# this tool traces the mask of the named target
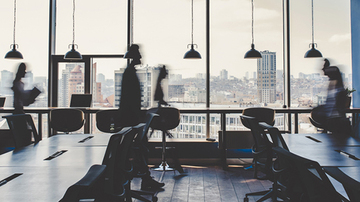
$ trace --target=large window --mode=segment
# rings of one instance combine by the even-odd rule
[[[304,58],[305,53],[309,50],[309,43],[311,43],[312,37],[311,1],[296,0],[290,2],[291,24],[291,93],[291,107],[314,107],[325,102],[327,94],[328,77],[326,77],[322,71],[324,58],[329,59],[331,64],[339,67],[343,75],[343,80],[346,87],[352,88],[351,73],[351,45],[350,22],[350,1],[336,0],[331,1],[321,0],[313,1],[314,17],[314,37],[317,48],[322,54],[323,58]],[[299,133],[313,132],[316,129],[309,123],[308,114],[299,115]]]
[[[205,107],[206,99],[206,95],[205,74],[206,70],[205,61],[206,54],[205,31],[205,1],[193,1],[194,16],[193,21],[194,25],[193,36],[194,43],[197,44],[196,50],[202,55],[203,59],[183,59],[184,55],[188,50],[187,45],[191,43],[191,29],[192,25],[191,12],[191,1],[145,0],[135,0],[133,8],[134,12],[133,29],[134,33],[133,42],[140,45],[140,51],[142,55],[142,63],[141,72],[147,70],[150,75],[147,77],[142,76],[140,80],[147,78],[153,79],[151,86],[143,87],[149,91],[143,91],[143,96],[153,95],[158,74],[157,68],[164,64],[168,70],[168,78],[162,84],[165,96],[164,99],[172,106],[179,108],[192,108]],[[172,131],[174,138],[206,138],[204,115],[185,114],[181,114],[181,121],[178,128]],[[150,102],[149,107],[157,106],[157,103],[153,102],[154,97],[150,97]],[[161,133],[152,134],[154,138],[161,138]]]

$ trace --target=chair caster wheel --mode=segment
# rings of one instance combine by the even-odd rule
[[[245,197],[247,198],[244,198],[244,202],[249,202],[249,198]]]
[[[155,202],[159,201],[158,200],[158,199],[155,195],[153,198],[152,196],[152,201]]]

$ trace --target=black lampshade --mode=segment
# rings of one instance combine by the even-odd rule
[[[262,58],[262,56],[260,52],[255,49],[254,48],[254,44],[251,44],[251,49],[247,52],[246,53],[244,57],[246,59],[253,59]]]
[[[71,50],[66,53],[64,57],[64,59],[69,60],[82,60],[82,56],[79,52],[75,50],[75,44],[72,44],[72,46]]]
[[[22,54],[18,51],[16,49],[16,44],[11,45],[13,46],[12,50],[11,50],[5,55],[5,59],[23,59],[23,58]]]
[[[311,49],[306,52],[304,57],[306,58],[321,57],[322,57],[322,56],[321,52],[316,49],[315,48],[314,43],[312,43]]]
[[[201,56],[199,52],[197,52],[194,48],[194,44],[191,44],[191,49],[185,53],[184,58],[185,59],[201,59]]]

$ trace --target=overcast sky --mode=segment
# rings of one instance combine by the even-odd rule
[[[168,66],[172,73],[180,73],[187,77],[194,77],[196,73],[205,73],[206,39],[205,8],[205,0],[194,0],[194,40],[203,59],[199,60],[186,60],[182,59],[187,50],[187,44],[191,43],[191,0],[135,0],[134,7],[134,43],[140,44],[143,57],[143,64],[153,65],[164,64]],[[244,60],[244,54],[250,49],[251,41],[251,0],[211,0],[211,74],[217,76],[222,69],[228,70],[230,75],[238,77],[245,76],[246,72],[256,72],[256,60]],[[76,0],[75,29],[76,34],[75,41],[79,47],[79,51],[83,54],[105,53],[110,54],[123,54],[126,49],[126,16],[127,6],[125,0],[104,0],[100,1],[88,0]],[[329,58],[334,65],[339,65],[343,72],[347,74],[351,73],[350,9],[349,0],[314,0],[315,40],[323,56]],[[47,76],[48,28],[48,0],[17,0],[16,44],[19,44],[19,49],[24,56],[24,60],[36,76]],[[304,59],[304,54],[309,48],[311,41],[311,0],[291,0],[291,74],[297,77],[299,72],[309,73],[320,72],[323,59]],[[268,50],[277,53],[277,69],[283,69],[282,58],[283,36],[282,21],[282,0],[254,0],[255,6],[255,18],[254,25],[255,47],[258,51]],[[57,0],[57,33],[56,54],[65,54],[68,50],[68,46],[72,41],[72,0]],[[13,40],[13,0],[0,2],[1,33],[0,42],[0,55],[2,59],[9,50]],[[98,61],[98,72],[104,73],[108,78],[113,76],[114,70],[125,66],[125,60]],[[0,71],[6,69],[12,72],[20,61],[0,59]]]

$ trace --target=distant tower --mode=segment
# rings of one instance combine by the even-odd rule
[[[223,80],[227,80],[228,78],[228,71],[224,69],[223,68],[220,72],[220,79]]]
[[[262,58],[261,59],[257,59],[257,93],[260,103],[274,103],[276,100],[276,52],[270,52],[267,50],[260,52],[262,56]]]

